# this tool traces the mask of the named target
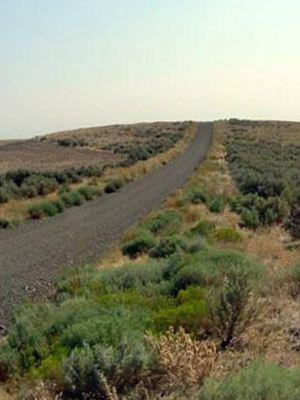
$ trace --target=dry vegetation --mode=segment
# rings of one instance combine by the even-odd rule
[[[188,123],[161,123],[122,125],[83,129],[52,134],[26,141],[5,142],[0,149],[0,172],[4,173],[19,170],[28,172],[28,176],[16,191],[16,186],[0,182],[0,220],[8,222],[9,226],[20,222],[30,216],[29,210],[42,202],[44,207],[45,202],[55,202],[59,199],[62,185],[64,191],[76,191],[84,186],[91,185],[98,188],[99,195],[107,185],[111,186],[111,191],[117,190],[125,183],[135,179],[168,162],[181,153],[196,132],[196,124]],[[34,182],[27,183],[31,178],[33,174]],[[42,190],[36,186],[41,186],[41,179],[43,184]],[[50,214],[55,216],[55,211]],[[144,150],[142,154],[139,149]],[[126,147],[121,146],[125,143]]]
[[[226,158],[225,140],[234,133],[231,125],[222,120],[214,125],[214,142],[206,162],[197,170],[186,186],[166,201],[164,209],[153,213],[135,229],[127,233],[118,247],[114,246],[97,267],[88,272],[77,271],[59,285],[58,295],[66,296],[55,305],[62,311],[67,309],[75,298],[77,302],[89,299],[89,308],[94,306],[93,301],[101,302],[103,285],[107,285],[109,296],[104,298],[107,306],[119,301],[118,295],[131,310],[133,300],[143,307],[150,307],[147,302],[150,298],[154,318],[145,333],[146,340],[155,355],[156,361],[154,371],[149,367],[135,372],[140,384],[133,383],[131,374],[127,371],[127,381],[132,383],[133,392],[120,385],[124,360],[120,361],[119,378],[101,375],[98,385],[99,397],[109,400],[175,399],[222,400],[225,392],[230,399],[272,400],[299,399],[300,339],[300,314],[299,309],[300,275],[297,269],[291,269],[300,259],[300,248],[288,246],[292,239],[282,225],[260,226],[255,230],[243,226],[240,215],[230,210],[230,199],[237,195],[238,191],[230,174]],[[280,123],[253,123],[250,134],[254,137],[275,137],[294,144],[298,141],[298,124]],[[199,268],[205,276],[201,287],[197,280],[197,272]],[[255,276],[255,285],[247,288],[247,275],[251,279]],[[44,398],[37,395],[36,399],[54,399],[51,389]],[[139,350],[143,334],[139,333],[139,339],[134,343]],[[220,290],[222,294],[221,303],[215,302]],[[245,262],[245,268],[240,270],[241,275],[234,275]],[[239,260],[230,273],[230,268],[235,259]],[[234,331],[232,335],[227,331],[230,324]],[[140,358],[140,363],[145,367],[145,358]],[[221,286],[216,283],[222,273]],[[131,328],[136,329],[135,323],[130,320]],[[51,368],[46,366],[46,372],[51,375]],[[214,261],[206,265],[211,256]],[[216,261],[219,267],[214,272]],[[182,269],[179,281],[177,274]]]
[[[0,142],[1,147],[0,154],[0,174],[21,169],[31,170],[37,172],[54,171],[60,171],[67,168],[93,165],[101,163],[108,164],[118,162],[124,158],[120,153],[105,149],[110,145],[116,146],[126,143],[135,146],[142,145],[146,145],[158,135],[167,137],[186,126],[184,123],[167,123],[159,122],[157,123],[148,123],[128,125],[118,125],[90,128],[84,128],[76,130],[60,132],[34,138],[29,140],[19,141],[4,141]]]
[[[28,141],[18,141],[14,143],[5,144],[0,147],[0,174],[21,169],[37,172],[60,171],[71,168],[91,166],[101,163],[105,164],[110,163],[115,163],[121,160],[120,156],[104,150],[95,150],[88,148],[76,148],[60,146],[56,143],[44,141],[26,140]]]

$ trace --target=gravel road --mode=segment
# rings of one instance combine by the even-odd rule
[[[212,140],[212,123],[200,123],[197,134],[185,152],[168,165],[164,166],[141,179],[128,184],[117,193],[102,196],[91,202],[86,202],[82,206],[69,209],[57,216],[40,221],[29,221],[11,230],[0,231],[0,324],[7,324],[12,307],[28,297],[42,297],[48,294],[54,281],[68,268],[99,260],[103,253],[111,243],[119,239],[123,232],[135,223],[152,209],[156,207],[177,188],[181,186],[205,157]]]

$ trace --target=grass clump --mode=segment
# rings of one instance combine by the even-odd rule
[[[214,222],[209,220],[200,220],[190,231],[191,234],[194,235],[198,235],[202,236],[207,237],[213,233],[215,231],[216,227]]]
[[[300,398],[300,387],[299,383],[300,377],[300,370],[290,370],[281,366],[273,364],[267,364],[260,361],[256,361],[239,372],[229,376],[222,381],[207,379],[204,383],[204,385],[199,394],[199,400],[276,400],[296,400]]]
[[[9,201],[11,197],[8,191],[4,188],[1,188],[0,186],[0,204],[3,203],[5,203]]]
[[[225,208],[226,202],[223,196],[216,196],[209,202],[208,207],[209,211],[215,213],[219,213],[223,212]]]
[[[124,242],[121,249],[123,254],[128,256],[134,258],[143,253],[146,253],[156,245],[156,240],[153,234],[149,231],[145,229],[140,229],[133,233],[133,234],[129,239]]]
[[[64,203],[67,208],[69,208],[75,206],[79,206],[83,204],[84,198],[78,191],[72,191],[65,193],[60,196],[60,200]]]
[[[149,229],[152,233],[156,234],[169,233],[176,231],[180,227],[182,223],[182,219],[181,215],[177,212],[173,210],[164,210],[151,217],[145,221],[144,225],[146,229]]]
[[[85,185],[87,186],[83,186],[78,189],[78,193],[86,200],[88,201],[92,200],[96,197],[100,195],[102,193],[100,188],[96,186],[92,185]]]
[[[229,227],[222,227],[224,228],[220,228],[216,229],[213,235],[214,239],[221,242],[230,243],[237,243],[242,242],[243,238],[240,232],[239,233],[236,229]]]
[[[209,196],[201,187],[195,186],[191,186],[188,190],[185,197],[185,201],[189,203],[195,204],[199,204],[203,203],[204,204],[208,204],[209,200]]]
[[[179,235],[173,234],[175,235],[168,236],[161,239],[156,245],[156,246],[151,249],[150,254],[149,252],[150,257],[157,258],[166,258],[179,251],[187,249],[187,240],[183,237]]]
[[[30,205],[27,210],[30,218],[33,219],[40,219],[44,217],[52,217],[59,213],[60,212],[62,212],[63,208],[62,204],[60,202],[56,202],[44,201],[42,202]]]
[[[299,261],[289,268],[288,267],[284,273],[284,276],[288,281],[290,285],[291,294],[295,297],[299,296],[300,292],[300,259]]]

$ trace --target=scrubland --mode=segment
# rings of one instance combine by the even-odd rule
[[[50,217],[62,212],[66,208],[80,205],[84,202],[102,194],[117,191],[127,182],[137,178],[169,161],[184,150],[190,139],[194,136],[196,129],[196,124],[185,122],[179,123],[160,123],[112,126],[96,128],[89,128],[48,135],[25,141],[16,141],[11,143],[3,144],[0,149],[0,212],[0,229],[10,228],[28,218],[35,219]]]
[[[150,215],[136,227],[126,233],[118,246],[114,246],[97,265],[79,268],[68,274],[58,282],[55,297],[44,303],[26,304],[16,311],[8,336],[3,340],[0,350],[0,378],[13,395],[17,391],[22,399],[120,399],[275,400],[300,399],[300,315],[298,306],[300,291],[300,252],[293,226],[299,226],[293,216],[298,203],[294,182],[298,169],[298,125],[233,121],[218,121],[214,126],[214,142],[207,158],[185,186],[167,199],[163,207]],[[254,146],[250,152],[246,151],[245,145]]]

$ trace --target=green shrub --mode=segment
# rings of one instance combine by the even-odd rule
[[[64,384],[65,385],[64,392],[78,399],[86,399],[86,395],[95,395],[96,392],[100,399],[108,394],[103,389],[104,379],[119,392],[126,392],[142,381],[142,380],[154,367],[154,358],[141,340],[135,341],[130,340],[125,337],[114,347],[98,345],[93,348],[87,346],[82,349],[75,349],[65,361],[63,366]]]
[[[262,138],[253,141],[253,136],[244,135],[243,133],[238,133],[230,138],[227,142],[227,158],[231,172],[239,188],[243,195],[234,200],[232,204],[234,210],[242,215],[242,219],[245,226],[254,229],[261,225],[279,224],[283,222],[297,203],[297,193],[300,182],[300,171],[299,167],[300,147],[292,143],[285,143],[279,140],[275,136],[266,140]],[[288,218],[287,229],[291,226],[290,218]],[[295,227],[299,225],[296,221]]]
[[[83,203],[84,199],[82,195],[79,192],[75,191],[72,191],[65,193],[60,196],[60,200],[65,204],[65,206],[69,208],[73,206],[79,206]]]
[[[168,232],[177,230],[180,226],[182,223],[182,217],[176,211],[170,210],[166,210],[160,212],[156,215],[148,219],[144,224],[145,228],[149,229],[152,233],[157,234],[159,234],[166,231],[167,230]]]
[[[41,205],[43,212],[46,216],[51,217],[56,215],[59,211],[55,204],[51,202],[43,202]]]
[[[248,325],[256,314],[256,310],[252,306],[249,299],[261,288],[264,283],[265,272],[261,266],[239,253],[227,251],[205,250],[196,254],[183,257],[172,280],[171,294],[175,295],[184,290],[190,286],[199,286],[209,290],[210,296],[208,300],[209,310],[210,332],[214,334],[220,341],[220,347],[224,349],[231,345],[237,336],[239,336]]]
[[[131,239],[125,242],[122,246],[122,252],[123,254],[133,258],[138,256],[139,255],[148,251],[156,245],[156,241],[154,236],[150,231],[146,230],[140,230],[135,233],[135,235]]]
[[[217,240],[222,242],[237,243],[241,241],[242,241],[242,235],[238,231],[233,228],[229,227],[225,227],[223,228],[219,228],[215,230],[214,234],[214,238]]]
[[[101,190],[99,187],[90,185],[86,185],[88,186],[84,186],[78,189],[79,194],[82,195],[85,199],[85,200],[89,201],[93,199],[101,194]]]
[[[64,212],[62,211],[65,209],[65,205],[63,201],[60,199],[56,199],[58,200],[54,200],[51,202],[56,208],[58,213]]]
[[[31,219],[41,219],[44,215],[43,210],[40,203],[36,203],[38,204],[33,204],[28,206],[27,211]]]
[[[189,202],[193,204],[198,204],[202,203],[207,204],[209,200],[209,197],[207,193],[201,188],[194,186],[193,186],[189,188],[187,192],[186,199]]]
[[[299,204],[295,204],[291,209],[290,213],[286,221],[285,222],[285,227],[289,230],[291,234],[294,239],[300,239],[300,201]]]
[[[206,237],[210,235],[215,229],[215,223],[212,221],[206,220],[202,220],[198,222],[196,226],[195,226],[190,230],[191,234],[196,235],[200,235]]]
[[[20,185],[21,192],[23,196],[33,197],[36,195],[46,195],[53,192],[57,189],[58,185],[56,180],[53,178],[48,177],[41,175],[36,175],[34,174],[24,179],[21,186]]]
[[[242,226],[248,228],[253,229],[257,229],[260,225],[259,215],[257,211],[256,210],[252,210],[244,209],[242,212],[241,216],[242,222]]]
[[[23,185],[22,186],[20,190],[22,198],[23,197],[29,198],[33,198],[37,196],[38,196],[38,192],[36,187],[32,185],[25,185],[27,184]]]
[[[8,191],[4,188],[1,188],[0,186],[0,204],[3,203],[7,203],[5,202],[9,201],[11,196],[10,196]]]
[[[278,365],[272,364],[266,364],[257,360],[249,366],[234,374],[230,375],[222,381],[210,379],[206,380],[203,387],[200,391],[198,398],[202,400],[291,400],[298,400],[300,397],[300,374],[299,370],[288,369]]]
[[[181,304],[187,303],[188,302],[202,300],[206,298],[206,293],[204,289],[200,287],[194,286],[189,286],[186,290],[182,290],[178,293],[177,298],[178,302]]]
[[[186,250],[187,248],[187,242],[182,236],[178,235],[170,235],[172,236],[165,237],[160,240],[156,246],[151,249],[150,254],[149,252],[150,257],[157,258],[165,258],[181,250]]]
[[[51,202],[45,201],[42,202],[30,205],[27,210],[29,215],[31,219],[40,219],[46,216],[51,217],[56,215],[59,211],[59,210],[55,204]]]
[[[226,204],[224,198],[220,196],[213,198],[209,203],[208,207],[211,212],[215,213],[219,213],[223,212]]]
[[[113,193],[117,191],[123,187],[124,185],[124,181],[121,179],[114,179],[107,183],[104,189],[105,193]]]
[[[288,278],[289,282],[290,280],[291,294],[294,296],[298,296],[300,293],[300,261],[299,261],[292,266],[293,267],[287,268],[284,272],[284,277]]]
[[[77,269],[59,282],[58,290],[60,297],[65,298],[72,296],[85,294],[88,296],[95,294],[100,295],[124,291],[132,291],[153,296],[154,295],[159,296],[161,289],[164,294],[164,276],[167,266],[165,261],[156,261],[152,260],[141,265],[136,263],[124,265],[121,267],[110,269],[97,270],[93,268]]]
[[[186,302],[176,307],[170,308],[165,309],[158,312],[154,317],[154,326],[156,331],[166,331],[168,328],[173,327],[177,329],[182,326],[187,332],[193,332],[197,333],[203,325],[204,320],[206,316],[206,304],[205,300],[193,300],[195,301]]]
[[[244,278],[253,286],[253,289],[258,290],[265,274],[263,267],[254,262],[241,253],[230,251],[222,251],[214,249],[206,249],[195,254],[183,256],[174,268],[172,272],[173,278],[173,288],[176,294],[181,290],[185,289],[189,286],[211,287],[216,289],[224,287],[224,279],[234,278],[236,274],[241,273]]]
[[[197,237],[192,237],[188,239],[187,243],[186,252],[192,254],[196,253],[202,250],[206,247],[206,243],[205,239],[202,238],[198,236],[199,237],[195,236]]]

